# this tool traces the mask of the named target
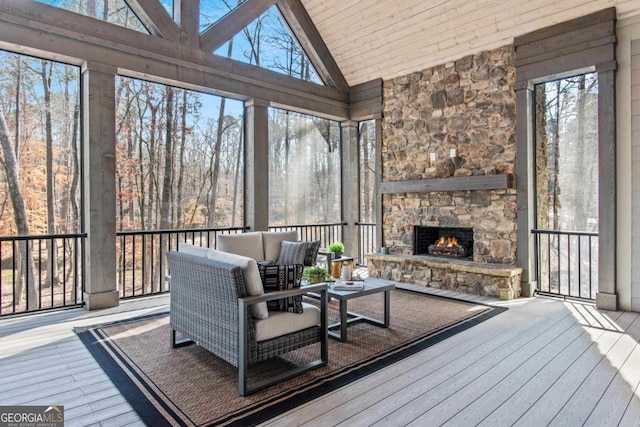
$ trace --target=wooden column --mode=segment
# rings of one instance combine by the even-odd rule
[[[599,173],[599,204],[598,208],[599,222],[599,240],[598,291],[596,295],[596,306],[601,309],[612,310],[618,310],[618,298],[616,286],[616,253],[617,249],[616,192],[616,111],[615,85],[616,62],[612,61],[595,67],[598,74],[598,136],[599,140],[598,151]]]
[[[88,234],[84,252],[85,307],[89,310],[118,306],[119,300],[116,278],[116,199],[115,190],[116,146],[115,123],[115,85],[116,69],[94,63],[85,63],[82,68],[82,77],[83,169],[84,191],[83,204],[83,229]]]
[[[534,138],[534,97],[532,85],[527,82],[520,82],[515,86],[516,94],[517,139],[518,143],[516,155],[517,219],[517,239],[518,243],[517,254],[517,265],[523,269],[521,276],[521,296],[533,297],[537,286],[535,263],[536,258],[534,237],[530,232],[535,226],[535,170],[533,165],[535,157]]]
[[[268,135],[268,102],[256,99],[252,99],[245,102],[245,225],[255,231],[259,230],[266,231],[269,225],[269,180]]]
[[[359,187],[358,142],[358,123],[354,121],[345,121],[341,123],[341,196],[342,220],[347,223],[343,228],[343,242],[345,246],[345,253],[356,258],[360,252],[359,241],[359,230],[356,223],[359,219],[360,207]]]

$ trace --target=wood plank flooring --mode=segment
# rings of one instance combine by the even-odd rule
[[[507,307],[508,311],[378,372],[266,422],[265,426],[455,426],[577,426],[640,426],[640,313],[598,311],[590,305],[541,298],[521,299],[508,302],[406,285],[417,290],[442,296],[462,298]],[[108,322],[168,310],[168,295],[121,302],[120,307],[94,312],[76,309],[29,316],[0,319],[0,405],[65,405],[66,426],[134,426],[144,425],[73,332],[74,327]]]

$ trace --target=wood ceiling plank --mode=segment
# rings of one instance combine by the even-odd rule
[[[517,0],[498,1],[492,0],[478,0],[474,1],[454,0],[435,3],[418,0],[392,0],[384,2],[347,2],[340,0],[301,0],[308,12],[346,79],[351,85],[380,77],[389,78],[419,70],[460,58],[466,55],[512,43],[513,37],[556,23],[565,21],[612,6],[617,7],[618,17],[640,13],[640,2],[632,0],[535,0],[524,2]]]

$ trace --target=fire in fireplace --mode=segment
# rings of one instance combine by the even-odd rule
[[[414,228],[414,240],[413,251],[414,255],[430,255],[460,258],[473,258],[473,228],[451,227],[428,227],[415,225]]]
[[[458,239],[454,236],[442,236],[433,244],[428,246],[428,250],[429,254],[436,255],[449,256],[459,258],[468,256],[466,249],[458,243]]]

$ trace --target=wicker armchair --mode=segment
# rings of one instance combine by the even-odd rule
[[[173,348],[195,342],[229,363],[238,368],[238,385],[240,395],[245,396],[315,368],[326,365],[328,360],[327,337],[327,288],[325,284],[291,290],[267,293],[260,296],[246,296],[242,272],[238,266],[178,252],[168,252],[167,257],[171,275],[170,316],[170,341]],[[290,333],[261,341],[256,340],[256,327],[248,307],[257,303],[307,293],[311,291],[320,295],[320,324]],[[250,386],[247,381],[247,373],[249,364],[265,360],[319,342],[320,344],[320,357],[313,361]],[[187,338],[176,342],[176,331]],[[302,316],[294,313],[285,313],[291,316]]]

